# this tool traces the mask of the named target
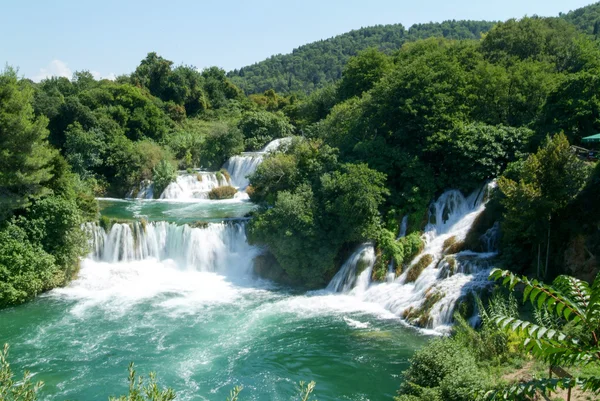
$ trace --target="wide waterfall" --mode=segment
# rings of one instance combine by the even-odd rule
[[[88,223],[84,227],[90,234],[93,260],[110,263],[127,262],[154,259],[159,261],[172,260],[180,269],[190,269],[198,271],[225,273],[233,268],[239,273],[250,273],[252,264],[252,260],[257,253],[257,249],[247,244],[243,222],[212,223],[200,228],[164,222],[154,222],[134,221],[129,223],[114,224],[108,232],[96,224]]]
[[[356,274],[358,261],[368,248],[364,244],[349,258],[328,286],[328,290],[345,292],[359,298],[363,301],[376,303],[413,324],[443,332],[452,322],[452,316],[458,302],[465,299],[472,292],[480,291],[489,285],[488,276],[493,264],[498,227],[496,224],[482,236],[481,241],[486,253],[478,253],[466,250],[453,251],[453,247],[462,243],[465,239],[475,220],[485,208],[485,202],[490,185],[466,197],[456,190],[445,191],[431,206],[429,212],[429,222],[425,227],[423,237],[425,248],[413,261],[400,276],[385,283],[372,283],[365,285]],[[411,269],[423,269],[414,281],[409,280],[407,276]],[[360,284],[362,290],[356,291]],[[405,219],[401,225],[405,227]]]

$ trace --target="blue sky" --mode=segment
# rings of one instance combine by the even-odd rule
[[[149,51],[154,51],[177,64],[183,63],[201,68],[214,65],[230,70],[260,61],[274,54],[291,52],[295,47],[362,27],[378,24],[401,23],[408,28],[411,24],[450,19],[472,19],[501,20],[528,15],[554,16],[590,4],[592,0],[506,0],[498,1],[464,0],[449,1],[433,0],[308,0],[300,1],[278,0],[230,1],[182,0],[96,0],[4,0],[0,16],[0,63],[18,67],[21,75],[37,80],[49,75],[69,76],[76,70],[90,70],[97,76],[107,77],[132,72]]]

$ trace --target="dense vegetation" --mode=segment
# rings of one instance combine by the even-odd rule
[[[281,93],[308,92],[321,88],[340,79],[346,63],[351,57],[366,49],[375,48],[388,54],[400,48],[404,43],[435,36],[441,36],[451,39],[477,39],[491,28],[494,23],[485,21],[447,21],[440,23],[415,24],[407,30],[401,24],[383,25],[358,29],[332,38],[305,45],[293,50],[291,54],[273,56],[266,60],[228,73],[228,77],[237,85],[248,94],[259,94],[271,89]]]
[[[251,180],[251,198],[265,207],[249,225],[250,240],[268,246],[285,271],[302,283],[319,286],[332,276],[338,258],[348,246],[369,239],[377,239],[387,260],[379,264],[383,269],[393,257],[397,265],[404,261],[397,254],[398,242],[384,240],[395,236],[401,216],[411,214],[411,233],[421,229],[429,202],[437,194],[451,187],[470,193],[484,182],[503,175],[496,198],[495,216],[487,221],[500,220],[504,234],[502,256],[506,264],[525,270],[532,267],[543,277],[563,273],[566,255],[577,251],[568,245],[575,242],[596,257],[599,252],[596,236],[588,237],[574,224],[551,223],[570,210],[577,198],[588,197],[585,186],[594,187],[590,164],[581,161],[570,150],[569,143],[579,144],[582,137],[594,134],[600,129],[594,79],[600,72],[600,50],[593,40],[562,19],[532,17],[498,23],[482,40],[451,40],[436,37],[407,44],[391,56],[371,48],[350,59],[340,81],[282,108],[304,137],[303,142],[265,160]],[[326,192],[326,184],[343,176],[337,169],[361,165],[365,190],[352,193],[352,198],[342,202],[338,191]],[[586,222],[575,214],[571,222]],[[355,219],[356,211],[360,209],[363,219]],[[329,247],[322,247],[324,237],[328,239]],[[309,257],[297,259],[298,252]],[[571,266],[577,272],[583,266]]]

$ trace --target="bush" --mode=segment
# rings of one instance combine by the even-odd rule
[[[162,159],[158,164],[153,170],[154,194],[155,198],[159,196],[169,184],[175,181],[177,177],[177,173],[173,165],[166,160]]]
[[[0,233],[0,308],[22,303],[34,297],[38,294],[57,285],[61,282],[60,271],[56,265],[54,257],[45,252],[40,245],[30,242],[24,229],[10,222]]]
[[[221,187],[217,187],[212,189],[208,194],[209,199],[213,200],[232,199],[238,191],[233,187],[231,186],[223,186]]]
[[[434,400],[455,401],[465,401],[474,399],[472,393],[479,389],[489,388],[489,380],[478,367],[475,357],[467,346],[451,338],[443,338],[431,341],[428,345],[416,352],[411,360],[411,366],[403,373],[404,381],[399,390],[399,396],[394,400],[399,401],[411,401],[417,399],[430,401]]]

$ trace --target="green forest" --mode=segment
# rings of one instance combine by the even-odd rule
[[[600,164],[596,156],[580,157],[572,146],[591,149],[582,139],[600,132],[600,3],[552,18],[532,16],[500,22],[454,21],[414,25],[407,29],[399,24],[364,28],[308,45],[229,73],[215,66],[200,71],[193,66],[177,65],[152,51],[131,74],[97,81],[89,71],[77,71],[71,79],[52,77],[37,83],[20,76],[17,67],[6,67],[0,75],[0,308],[22,304],[53,288],[64,286],[77,276],[81,259],[91,250],[82,224],[100,220],[97,197],[124,197],[146,180],[154,181],[158,193],[176,179],[178,170],[207,169],[218,171],[231,156],[259,150],[275,138],[293,137],[293,141],[267,156],[251,177],[246,193],[257,206],[245,227],[249,243],[269,250],[254,260],[262,276],[296,288],[323,289],[357,245],[372,240],[378,252],[372,278],[383,282],[392,262],[399,277],[424,247],[422,236],[431,202],[448,188],[467,194],[496,179],[486,207],[464,242],[450,244],[454,252],[479,249],[478,238],[498,221],[501,232],[499,254],[491,279],[498,283],[494,290],[461,303],[455,312],[453,335],[433,340],[414,355],[395,399],[399,401],[437,400],[532,399],[536,393],[576,387],[595,399],[600,391],[600,278],[597,274],[600,255]],[[5,351],[0,357],[0,400],[34,400],[38,389],[31,381],[14,382]],[[173,390],[160,390],[152,377],[147,388],[137,387],[132,367],[129,400],[172,400]],[[497,378],[526,365],[534,372],[528,382],[507,383]],[[549,364],[569,368],[574,378],[541,379]],[[427,308],[405,317],[412,325],[428,327]],[[475,330],[466,322],[476,307],[482,320]],[[414,281],[427,264],[424,257],[409,273]],[[407,235],[397,240],[402,217],[409,215]],[[309,399],[312,388],[302,390],[300,399]]]

